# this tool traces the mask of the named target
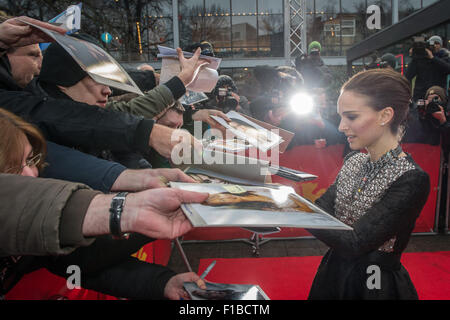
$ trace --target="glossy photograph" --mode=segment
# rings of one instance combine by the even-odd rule
[[[352,230],[349,226],[341,222],[296,193],[291,187],[274,185],[270,186],[250,186],[230,184],[202,183],[184,183],[170,182],[171,187],[191,191],[205,192],[209,193],[209,197],[201,204],[182,204],[183,211],[194,226],[199,227],[203,226],[214,227],[225,226],[248,227],[289,227],[308,228]]]
[[[190,282],[184,282],[184,288],[188,293],[192,300],[270,300],[268,296],[264,292],[258,285],[232,284],[226,284],[206,282],[207,290],[200,289],[196,283]]]

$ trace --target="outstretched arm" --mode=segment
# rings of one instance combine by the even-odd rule
[[[412,170],[401,176],[388,190],[382,199],[377,203],[353,225],[353,231],[322,230],[308,229],[308,231],[331,248],[345,256],[357,256],[377,249],[394,236],[401,230],[406,230],[406,232],[411,232],[418,217],[427,199],[430,188],[430,182],[427,174],[416,170]],[[316,203],[320,206],[321,204],[320,198]]]

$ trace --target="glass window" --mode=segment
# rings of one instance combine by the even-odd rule
[[[222,14],[230,14],[230,3],[229,1],[211,0],[205,0],[205,11],[206,15],[210,14],[214,16],[218,16]]]
[[[283,1],[253,0],[197,0],[193,1],[185,0],[179,0],[179,11],[180,45],[184,47],[203,40],[211,42],[218,57],[245,57],[268,56],[284,56],[284,47],[283,34],[284,30]]]
[[[223,15],[224,16],[220,15],[211,17],[205,17],[202,35],[204,37],[200,40],[205,40],[210,42],[214,49],[216,57],[226,57],[231,55],[231,17]]]
[[[407,1],[400,1],[398,2],[399,14],[399,20],[400,20],[415,12],[416,11],[421,9],[421,0],[411,0]]]
[[[232,12],[234,16],[239,15],[244,15],[254,14],[256,11],[256,0],[232,0],[231,2],[231,6]]]
[[[339,10],[339,1],[316,0],[315,5],[312,9],[313,14],[312,25],[309,25],[307,29],[307,42],[308,44],[314,41],[320,42],[322,47],[321,55],[328,56],[340,56],[340,22],[338,18]]]
[[[258,13],[278,14],[282,14],[283,12],[283,1],[281,0],[273,1],[275,0],[258,0]]]
[[[349,19],[342,19],[341,22],[341,26],[342,30],[341,35],[343,37],[355,37],[356,35],[356,20],[353,18]]]
[[[345,55],[348,48],[361,41],[368,35],[368,30],[366,26],[366,9],[367,11],[365,0],[341,0],[341,12],[339,18],[341,25],[341,55]]]
[[[238,57],[255,57],[257,54],[257,21],[256,16],[232,16],[232,38],[233,56]]]
[[[179,15],[179,27],[180,47],[183,49],[195,43],[195,42],[199,42],[203,39],[204,11],[203,0],[179,0],[178,7]]]
[[[145,5],[144,13],[145,12],[149,15],[153,16],[157,15],[158,16],[168,16],[172,17],[172,1],[168,0],[162,0],[164,1],[159,1],[157,5],[149,3]]]
[[[173,38],[172,5],[171,1],[165,0],[166,1],[161,1],[156,5],[146,4],[143,10],[143,14],[145,14],[141,27],[141,40],[143,52],[147,54],[149,59],[155,59],[158,52],[157,45],[162,45],[170,47],[174,47]]]
[[[174,47],[173,36],[173,27],[172,18],[148,18],[146,21],[150,27],[148,28],[142,33],[141,38],[142,43],[144,52],[148,50],[149,59],[155,58],[158,53],[157,45],[161,45],[170,47]]]
[[[284,22],[283,15],[279,14],[271,14],[264,16],[265,15],[258,16],[258,56],[284,56]]]
[[[311,42],[313,37],[314,17],[315,16],[314,11],[314,1],[306,1],[306,29],[307,39],[307,43],[309,43]]]
[[[200,14],[202,15],[204,12],[204,4],[203,0],[178,0],[178,10],[180,15],[183,16],[197,16]]]
[[[336,15],[339,11],[339,1],[337,0],[316,0],[315,3],[315,14],[321,14]]]
[[[423,4],[422,2],[423,7],[429,6],[430,5],[439,1],[440,0],[423,0]]]

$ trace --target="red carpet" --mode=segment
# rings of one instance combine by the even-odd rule
[[[212,282],[244,284],[258,284],[272,300],[302,300],[306,299],[318,266],[321,260],[322,256],[311,256],[307,257],[254,258],[228,259],[200,259],[199,272],[200,275],[213,260],[218,261],[207,277],[207,280]],[[450,252],[444,252],[405,253],[402,257],[402,263],[409,273],[421,300],[450,300]]]

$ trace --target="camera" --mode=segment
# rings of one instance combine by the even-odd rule
[[[412,47],[412,58],[415,59],[420,59],[427,58],[428,54],[425,49],[433,50],[433,46],[426,42],[424,37],[414,37],[414,41]]]
[[[441,110],[439,106],[440,106],[440,101],[438,97],[434,97],[431,102],[430,102],[426,105],[424,100],[422,99],[418,100],[417,105],[418,110],[420,119],[424,120],[427,119],[432,119],[431,115],[436,112],[442,111]]]
[[[389,66],[389,62],[384,60],[383,59],[379,57],[378,52],[376,52],[371,55],[371,62],[364,66],[365,70],[376,69],[386,68]]]
[[[228,111],[235,110],[238,105],[238,101],[233,97],[232,92],[233,92],[231,88],[218,88],[217,93],[218,107],[223,110],[224,113],[227,113]]]
[[[379,58],[377,59],[366,65],[365,64],[365,68],[366,70],[375,69],[387,68],[389,65],[390,64],[386,61],[383,61]]]

